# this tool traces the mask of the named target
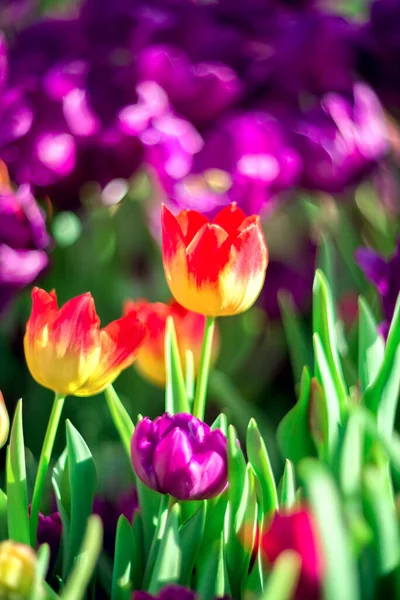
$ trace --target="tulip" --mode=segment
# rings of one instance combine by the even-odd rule
[[[197,598],[196,593],[189,589],[178,585],[168,585],[161,589],[157,596],[151,594],[146,592],[140,591],[135,592],[133,596],[133,600],[196,600]],[[221,600],[229,600],[228,596],[223,596],[225,597],[218,599]]]
[[[161,493],[168,494],[180,500],[195,500],[208,499],[216,496],[222,492],[227,484],[227,471],[226,438],[219,429],[211,430],[209,426],[190,414],[182,413],[172,415],[166,413],[152,421],[146,417],[139,422],[132,437],[131,453],[134,470],[141,481],[151,488]]]
[[[9,416],[3,396],[0,390],[0,449],[5,445],[8,438],[9,431],[10,427],[10,423]]]
[[[162,210],[162,245],[164,269],[169,287],[176,300],[187,309],[212,317],[234,315],[249,309],[257,298],[264,282],[268,255],[259,216],[247,217],[235,204],[231,204],[218,213],[211,223],[205,216],[195,211],[183,211],[176,217],[164,206]]]
[[[135,364],[136,369],[149,381],[158,385],[165,386],[166,380],[165,357],[165,346],[164,342],[167,318],[172,316],[177,337],[179,351],[182,364],[185,364],[186,351],[190,350],[193,354],[195,375],[199,371],[205,320],[204,316],[187,310],[174,301],[167,304],[161,303],[150,303],[144,300],[134,301],[128,300],[124,306],[124,315],[132,313],[147,326],[149,335],[139,351]],[[219,346],[219,339],[214,335],[213,342],[212,355],[211,360],[215,361]]]
[[[312,520],[308,511],[304,509],[299,509],[288,514],[275,513],[267,531],[261,535],[261,549],[264,560],[273,565],[281,553],[287,550],[294,550],[301,557],[301,572],[294,600],[318,600],[321,595],[322,570],[321,557]]]
[[[7,599],[24,600],[30,597],[33,585],[36,568],[36,556],[33,550],[28,546],[8,540],[0,543],[0,598],[7,600]]]
[[[79,396],[87,396],[98,394],[117,378],[121,371],[132,364],[146,336],[146,327],[131,314],[112,322],[103,329],[98,328],[100,323],[91,294],[87,293],[69,300],[62,308],[58,309],[55,291],[49,292],[34,287],[32,294],[32,312],[28,321],[24,341],[26,360],[32,375],[37,382],[61,395],[73,394]]]

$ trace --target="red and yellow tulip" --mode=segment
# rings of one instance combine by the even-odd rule
[[[261,226],[260,219],[257,215],[248,217],[234,203],[219,212],[211,222],[204,215],[192,210],[182,211],[176,218],[164,205],[162,211],[162,235],[163,261],[167,282],[174,297],[186,309],[212,317],[234,315],[249,309],[257,298],[263,286],[268,259],[268,253]]]
[[[189,311],[174,301],[167,304],[159,302],[151,303],[144,300],[127,300],[124,305],[124,315],[133,314],[147,326],[149,335],[140,349],[134,366],[145,378],[158,385],[164,386],[166,381],[164,341],[168,316],[173,318],[181,361],[184,366],[186,359],[186,351],[190,350],[193,354],[195,374],[197,374],[199,369],[201,356],[205,319],[203,315]],[[212,361],[215,361],[219,347],[219,340],[218,335],[214,335],[212,354]]]
[[[100,330],[100,321],[96,313],[94,301],[90,293],[83,294],[70,300],[59,309],[55,292],[48,293],[36,287],[32,292],[32,310],[27,325],[24,345],[27,364],[34,379],[43,386],[63,395],[89,396],[99,393],[117,378],[120,372],[132,364],[147,335],[146,327],[132,313],[112,322],[104,328]]]

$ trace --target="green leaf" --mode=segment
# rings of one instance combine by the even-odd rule
[[[224,563],[223,544],[222,534],[213,544],[209,549],[205,569],[199,578],[199,582],[197,588],[199,596],[202,600],[214,600],[214,598],[223,596],[227,591],[228,583],[226,579],[226,572]]]
[[[46,596],[46,591],[44,585],[44,581],[47,573],[50,557],[50,548],[48,544],[42,544],[39,549],[37,555],[37,559],[33,585],[31,594],[30,596],[30,600],[45,600]]]
[[[327,457],[332,457],[336,448],[340,425],[340,402],[329,365],[322,345],[318,334],[314,334],[314,348],[318,377],[324,392],[323,396],[324,406],[326,413],[326,437],[323,441],[324,449]]]
[[[359,297],[359,338],[358,361],[358,369],[360,389],[363,393],[375,379],[378,373],[382,363],[384,355],[384,343],[382,338],[377,331],[377,324],[369,307],[364,298]]]
[[[161,541],[164,535],[168,514],[168,505],[169,497],[166,495],[160,495],[160,499],[158,515],[154,522],[154,532],[149,551],[144,557],[145,569],[143,583],[143,588],[147,589],[153,573],[155,562],[159,552]]]
[[[115,548],[114,563],[112,579],[112,587],[111,600],[130,600],[132,593],[131,576],[133,553],[133,536],[131,527],[124,515],[121,515],[118,521],[117,527]]]
[[[364,394],[363,400],[368,409],[377,416],[378,429],[385,435],[390,436],[393,430],[394,423],[399,396],[400,384],[400,296],[399,294],[387,341],[383,362],[376,377]]]
[[[206,502],[203,501],[196,512],[186,521],[181,526],[179,530],[179,535],[181,551],[182,561],[180,583],[185,586],[190,586],[190,581],[197,553],[200,545],[199,543],[203,536],[205,524],[206,510]]]
[[[342,450],[340,454],[340,481],[343,494],[349,499],[353,498],[358,500],[361,488],[361,478],[363,466],[363,428],[359,418],[355,415],[351,415],[347,423],[343,441]]]
[[[185,384],[186,394],[190,410],[190,413],[192,411],[195,392],[195,371],[194,356],[191,350],[187,349],[185,352]]]
[[[81,546],[88,519],[91,514],[96,486],[96,470],[93,458],[89,449],[81,436],[71,423],[67,419],[66,426],[68,455],[69,467],[69,476],[71,500],[70,523],[68,554],[66,565],[66,573],[69,573]]]
[[[101,518],[93,514],[88,520],[87,527],[82,546],[77,554],[77,559],[61,596],[61,600],[81,600],[85,597],[85,593],[92,576],[101,551],[102,543],[102,535],[103,531]]]
[[[356,565],[351,547],[351,542],[348,536],[348,530],[342,513],[339,495],[333,480],[326,467],[314,459],[305,459],[299,466],[299,473],[304,483],[306,496],[316,523],[324,565],[324,600],[358,600],[359,596],[358,577]]]
[[[247,596],[257,598],[261,597],[264,587],[264,575],[260,549],[258,550],[255,562],[247,578],[245,586],[245,592],[244,597],[247,598]]]
[[[228,463],[228,480],[229,482],[228,493],[230,508],[230,515],[231,523],[234,521],[241,505],[244,492],[246,473],[246,464],[243,453],[238,444],[237,434],[235,429],[231,424],[228,429],[227,459]]]
[[[293,465],[290,460],[286,459],[285,467],[282,480],[280,499],[280,506],[287,508],[291,508],[295,504],[296,500],[296,491],[294,470]]]
[[[168,316],[167,320],[165,338],[165,356],[166,378],[166,411],[172,414],[183,412],[189,413],[190,409],[186,391],[185,384],[174,323],[173,318]]]
[[[346,412],[348,391],[344,378],[341,364],[338,349],[335,327],[336,320],[335,315],[334,304],[330,288],[325,276],[320,270],[316,270],[313,289],[313,326],[314,334],[318,334],[328,365],[328,369],[331,375],[336,395],[338,399],[340,414],[342,415]]]
[[[310,433],[309,408],[310,403],[311,381],[309,370],[305,368],[302,375],[299,398],[296,404],[284,417],[278,427],[277,434],[277,438],[283,456],[289,458],[296,466],[301,459],[316,455],[316,449]]]
[[[8,525],[7,520],[8,516],[7,509],[8,502],[6,494],[0,488],[0,542],[9,538],[8,533]]]
[[[9,538],[17,542],[30,545],[27,486],[25,462],[25,457],[22,415],[22,400],[19,401],[16,407],[11,432],[9,445],[7,449],[6,468],[6,475],[7,495],[8,501],[7,505],[8,531]]]
[[[211,430],[220,429],[225,436],[227,436],[228,432],[228,423],[226,415],[224,413],[220,413],[211,426]]]
[[[377,571],[380,576],[387,575],[396,569],[400,560],[400,539],[395,505],[387,470],[385,465],[382,469],[376,467],[368,466],[365,470],[363,480],[364,485],[363,487],[364,509],[367,520],[373,532],[373,536]]]
[[[225,519],[227,511],[228,501],[228,493],[226,490],[223,494],[213,499],[206,501],[207,508],[206,511],[206,521],[203,533],[203,537],[200,541],[199,549],[196,558],[196,570],[201,575],[206,567],[209,556],[210,548],[220,539],[220,533],[224,528]]]
[[[246,446],[249,460],[260,483],[262,494],[262,511],[264,516],[268,515],[273,512],[278,508],[278,500],[276,486],[274,477],[266,448],[259,431],[255,420],[251,419],[248,426],[247,433]]]
[[[295,382],[297,383],[301,380],[304,367],[307,366],[311,368],[313,359],[312,356],[312,350],[305,331],[303,322],[295,308],[292,295],[286,291],[280,291],[278,295],[278,299],[290,357]]]
[[[63,566],[62,570],[64,574],[66,571],[69,548],[70,522],[70,506],[71,500],[69,479],[68,456],[67,449],[66,447],[53,469],[52,478],[52,483],[56,500],[58,512],[60,513],[62,524],[62,528]]]
[[[136,477],[136,485],[138,493],[140,510],[142,515],[143,523],[143,545],[144,559],[146,560],[149,554],[156,529],[156,524],[160,509],[165,497],[157,492],[149,488]]]
[[[287,550],[280,554],[276,561],[272,572],[268,579],[264,592],[262,596],[262,600],[291,600],[296,588],[301,569],[301,560],[299,556],[295,551]]]
[[[164,533],[159,548],[148,591],[151,594],[157,594],[161,588],[167,585],[178,583],[181,575],[182,551],[179,542],[179,521],[180,509],[179,504],[175,504],[168,515]]]
[[[134,516],[132,528],[133,545],[132,560],[132,586],[134,590],[138,590],[142,589],[142,585],[144,574],[144,562],[145,558],[143,555],[143,525],[141,511],[136,510]]]
[[[133,422],[112,385],[109,385],[104,392],[113,422],[119,434],[122,444],[130,462],[131,462],[131,442],[135,427]]]

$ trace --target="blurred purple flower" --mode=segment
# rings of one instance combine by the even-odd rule
[[[268,528],[261,536],[261,546],[262,556],[268,563],[273,564],[282,552],[286,550],[294,550],[301,557],[301,572],[297,588],[294,596],[295,600],[319,600],[321,596],[322,572],[322,559],[310,513],[304,509],[298,509],[292,513],[284,514],[276,512],[273,517]]]
[[[379,329],[382,335],[386,338],[388,334],[395,307],[400,291],[400,238],[398,238],[396,249],[393,255],[386,260],[377,253],[371,249],[365,248],[358,249],[356,253],[356,261],[363,270],[365,275],[374,285],[380,295],[385,319],[380,325]]]
[[[221,493],[227,484],[226,438],[219,429],[212,431],[209,426],[191,415],[184,413],[173,415],[166,413],[152,421],[146,417],[140,421],[135,430],[131,445],[132,462],[137,476],[149,487],[159,492],[170,495],[180,500],[195,500],[211,498]]]
[[[50,564],[49,571],[50,573],[56,561],[60,545],[62,533],[62,521],[59,512],[55,512],[46,517],[41,513],[39,513],[39,517],[37,539],[38,546],[45,543],[49,544],[50,550]]]
[[[347,187],[358,183],[360,179],[370,172],[377,162],[387,154],[389,148],[388,135],[383,111],[373,91],[364,84],[355,84],[353,100],[337,94],[328,94],[322,99],[320,108],[312,110],[297,122],[294,128],[295,144],[303,159],[303,169],[301,183],[305,188],[333,193],[340,193]]]
[[[134,513],[138,508],[138,498],[136,488],[132,487],[117,496],[116,500],[112,501],[108,499],[97,496],[95,497],[93,507],[93,513],[101,517],[103,523],[104,535],[104,547],[111,557],[114,553],[115,543],[115,539],[118,521],[120,516],[124,515],[129,522],[132,522]]]
[[[400,78],[400,3],[396,0],[374,0],[370,6],[370,17],[358,30],[354,37],[355,48],[357,55],[358,67],[363,77],[371,84],[385,104],[399,115],[400,93],[398,82]]]
[[[5,308],[18,290],[32,283],[48,264],[48,257],[45,250],[49,243],[49,237],[47,233],[43,216],[34,198],[28,185],[22,185],[14,192],[6,182],[0,185],[0,312]]]
[[[155,145],[150,161],[169,198],[182,208],[191,208],[206,213],[212,213],[220,207],[234,201],[248,214],[259,213],[274,200],[275,195],[293,186],[299,178],[301,169],[301,158],[289,143],[284,127],[272,116],[261,111],[240,114],[223,120],[214,128],[205,134],[204,143],[190,145],[196,152],[186,153],[184,161],[179,143],[182,138],[178,136],[178,145],[171,144],[171,136],[167,135],[161,150],[160,145]]]

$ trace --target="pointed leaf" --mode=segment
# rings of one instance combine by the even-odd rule
[[[359,297],[359,333],[358,368],[360,387],[361,392],[364,392],[375,379],[382,364],[384,353],[384,343],[382,338],[379,334],[377,328],[377,324],[369,307],[364,298]]]
[[[113,422],[119,434],[122,444],[130,462],[131,460],[131,452],[130,448],[131,444],[131,440],[135,429],[133,422],[112,385],[109,385],[104,392]]]
[[[262,507],[263,515],[267,515],[278,509],[278,500],[276,486],[274,477],[265,444],[260,434],[255,420],[251,419],[248,426],[246,445],[249,460],[260,483],[262,491]]]
[[[133,538],[131,526],[123,514],[118,521],[117,527],[113,570],[112,579],[112,587],[111,600],[129,600],[132,594],[131,577],[133,553]]]
[[[280,506],[287,508],[291,508],[295,504],[296,498],[296,491],[294,470],[291,461],[287,459],[285,465],[281,488],[280,501]]]
[[[227,436],[228,432],[228,423],[226,415],[222,413],[218,415],[218,416],[212,424],[211,426],[211,430],[220,429],[225,436]]]
[[[20,400],[16,406],[11,432],[9,445],[7,450],[6,467],[6,473],[7,495],[8,501],[7,505],[8,529],[9,538],[17,542],[30,545],[30,539],[28,509],[27,482],[26,477],[24,441],[22,419],[22,400]]]
[[[48,544],[42,544],[39,549],[37,555],[37,560],[34,581],[31,594],[30,596],[30,600],[45,600],[47,596],[44,584],[48,568],[50,557],[50,549]]]

